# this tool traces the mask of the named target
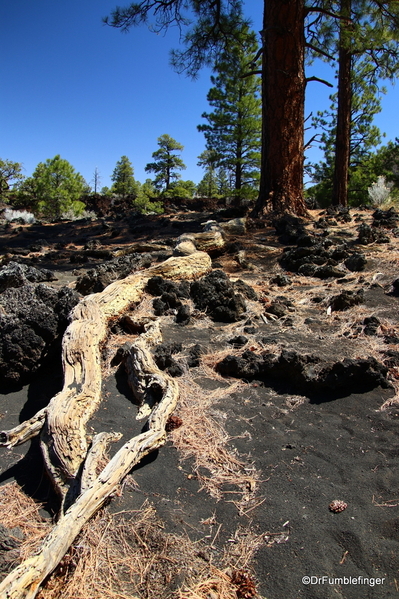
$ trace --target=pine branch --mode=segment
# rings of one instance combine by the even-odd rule
[[[320,54],[333,61],[336,60],[335,58],[323,50],[319,48],[308,42],[306,42],[305,46],[310,49]]]
[[[317,77],[313,76],[305,79],[306,83],[313,81],[316,81],[322,83],[331,88],[335,87],[330,83],[327,81]]]

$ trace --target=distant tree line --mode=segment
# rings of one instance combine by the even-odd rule
[[[357,205],[369,202],[368,188],[383,176],[393,198],[398,197],[399,139],[381,147],[381,133],[373,124],[373,118],[381,109],[382,80],[394,81],[399,71],[399,1],[393,0],[264,0],[264,21],[260,44],[245,17],[241,0],[205,0],[201,2],[173,0],[144,0],[139,4],[115,9],[107,22],[124,30],[153,18],[151,28],[159,32],[176,23],[180,28],[186,45],[184,50],[172,52],[172,64],[179,71],[185,70],[194,77],[204,64],[212,66],[211,86],[207,98],[212,111],[202,113],[203,122],[197,128],[205,135],[205,149],[198,158],[198,164],[204,168],[204,175],[199,184],[182,180],[180,172],[186,168],[181,156],[184,146],[165,133],[158,138],[158,146],[145,170],[155,176],[142,184],[135,180],[133,167],[127,156],[122,156],[113,171],[111,188],[101,188],[100,196],[128,199],[134,209],[161,212],[163,200],[173,198],[177,200],[195,196],[255,199],[253,216],[261,216],[266,210],[289,211],[299,215],[306,213],[306,200],[315,200],[321,205]],[[23,179],[21,165],[7,160],[0,162],[0,195],[5,202],[14,196],[20,204],[31,205],[36,212],[56,218],[69,211],[78,213],[84,210],[82,196],[93,191],[67,161],[56,156],[38,165],[31,177]],[[320,111],[311,121],[317,132],[305,143],[304,99],[306,87],[315,81],[334,87],[330,82],[305,76],[305,65],[316,58],[321,58],[337,68],[337,91],[331,95],[331,110]],[[319,143],[325,158],[317,164],[305,163],[305,149]],[[96,167],[93,179],[94,193],[99,194],[100,173]],[[184,11],[188,8],[194,18],[189,29]],[[311,186],[304,190],[304,172],[311,179]]]
[[[338,82],[329,140],[325,148],[328,153],[326,176],[329,180],[323,201],[343,205],[348,203],[348,193],[353,191],[353,150],[359,155],[359,146],[354,140],[361,130],[356,124],[356,73],[360,67],[371,90],[378,90],[381,79],[394,80],[399,72],[399,2],[395,0],[264,0],[260,49],[248,64],[247,75],[261,76],[261,136],[259,189],[253,215],[258,216],[268,210],[287,211],[300,215],[306,213],[304,186],[305,150],[309,143],[304,142],[305,122],[305,93],[308,85],[315,81],[332,86],[328,81],[306,76],[305,66],[317,57],[336,65]],[[235,43],[244,45],[253,35],[243,12],[243,2],[239,0],[170,1],[144,0],[125,7],[117,7],[104,22],[126,31],[143,23],[148,23],[152,31],[159,33],[174,25],[179,26],[185,46],[184,50],[172,51],[172,64],[178,72],[185,71],[194,78],[203,64],[217,68],[231,53]],[[215,77],[213,90],[207,98],[215,108],[214,114],[205,115],[209,124],[201,126],[207,137],[207,149],[217,153],[200,158],[208,161],[207,186],[214,185],[217,168],[223,167],[216,142],[212,137],[214,127],[223,124],[217,108],[227,106],[220,88],[231,67],[230,60],[228,68]],[[229,163],[230,149],[223,148],[224,163]],[[315,182],[319,185],[320,168],[315,168]],[[371,154],[365,145],[363,155]],[[373,111],[373,100],[367,106]]]

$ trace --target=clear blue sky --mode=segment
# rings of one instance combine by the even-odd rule
[[[143,170],[157,147],[157,138],[165,132],[185,146],[182,157],[188,168],[182,174],[183,178],[199,182],[204,172],[197,165],[197,157],[205,148],[203,135],[195,127],[203,121],[201,114],[210,108],[205,98],[210,86],[210,71],[204,69],[196,82],[175,73],[169,65],[169,50],[178,46],[178,30],[172,29],[165,36],[152,33],[143,25],[126,34],[102,24],[102,19],[119,3],[113,0],[1,0],[0,8],[1,94],[0,157],[24,163],[25,175],[31,175],[37,164],[57,154],[70,161],[90,184],[96,166],[100,173],[102,186],[110,184],[110,177],[117,161],[126,154],[133,164],[136,179],[143,182],[149,175]],[[399,90],[389,85],[389,92],[383,101],[383,113],[377,117],[375,123],[388,134],[384,142],[399,135]],[[329,88],[317,83],[309,83],[307,98],[307,113],[328,107]],[[255,31],[261,30],[262,0],[246,0],[247,13],[253,18]],[[315,66],[310,74],[325,76],[324,67]],[[121,6],[129,3],[119,0]]]

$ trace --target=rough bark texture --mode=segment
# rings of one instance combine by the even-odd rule
[[[351,52],[345,45],[345,31],[348,26],[348,20],[342,19],[340,25],[339,71],[338,76],[338,96],[337,127],[335,149],[335,159],[333,183],[333,192],[332,201],[333,205],[347,205],[350,150],[351,110],[352,99],[351,80],[352,56]],[[349,19],[351,12],[351,0],[341,0],[341,15]]]
[[[136,341],[129,354],[129,376],[142,404],[140,417],[151,414],[148,421],[149,430],[132,439],[123,446],[98,477],[94,473],[108,443],[118,438],[118,433],[97,435],[91,444],[86,434],[85,425],[96,410],[101,399],[101,344],[106,338],[108,322],[122,313],[140,300],[148,279],[155,276],[172,279],[196,278],[210,270],[211,261],[207,253],[197,252],[189,256],[174,258],[109,285],[103,292],[85,297],[73,311],[72,320],[63,338],[64,388],[50,402],[48,406],[29,421],[12,430],[0,433],[0,443],[9,446],[18,445],[41,431],[41,446],[47,468],[54,484],[63,501],[59,521],[42,545],[40,552],[17,567],[0,585],[0,596],[9,599],[34,598],[45,577],[55,568],[82,527],[115,489],[124,477],[141,458],[163,444],[165,437],[165,425],[176,404],[178,396],[178,384],[158,369],[147,349],[150,343],[158,343],[160,338],[159,327],[151,321],[144,325],[145,333]]]
[[[289,211],[300,215],[307,214],[303,196],[304,128],[304,108],[305,86],[304,63],[304,0],[267,0],[264,5],[263,42],[264,46],[262,68],[262,154],[260,192],[254,213],[258,215],[265,209],[280,211]]]

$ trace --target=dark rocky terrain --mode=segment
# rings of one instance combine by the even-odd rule
[[[126,485],[122,495],[112,501],[110,510],[139,509],[146,497],[154,504],[167,534],[186,534],[195,540],[209,540],[208,553],[215,558],[236,539],[238,530],[249,529],[262,541],[252,563],[258,593],[267,599],[386,598],[398,596],[399,490],[397,467],[399,440],[397,390],[399,375],[399,220],[395,211],[353,210],[311,211],[308,221],[287,217],[247,222],[246,235],[227,235],[224,249],[212,252],[213,272],[197,281],[174,283],[156,277],[148,282],[146,298],[139,309],[160,317],[164,342],[154,349],[156,364],[181,382],[182,398],[168,443],[132,472],[135,483]],[[68,313],[83,295],[102,291],[109,283],[170,256],[181,233],[200,233],[206,221],[224,222],[241,215],[233,210],[181,211],[170,209],[168,215],[48,224],[2,226],[0,278],[0,395],[1,429],[6,430],[39,410],[61,388],[60,341],[68,321]],[[137,334],[128,313],[113,324],[104,353],[104,401],[92,424],[93,430],[120,430],[126,438],[139,433],[142,425],[134,420],[136,410],[122,365],[118,365],[118,348]],[[1,449],[1,484],[14,479],[52,512],[55,500],[43,474],[36,440],[11,451]],[[383,584],[302,584],[302,576],[384,578]],[[225,430],[223,462],[218,463],[214,448],[200,424],[203,419],[212,435]],[[0,552],[14,551],[19,541],[0,528]],[[175,597],[175,580],[164,583],[164,597]],[[340,500],[348,506],[337,514],[328,508],[333,500]],[[229,456],[239,458],[241,466],[228,476]],[[184,441],[197,431],[198,437],[189,452]]]

